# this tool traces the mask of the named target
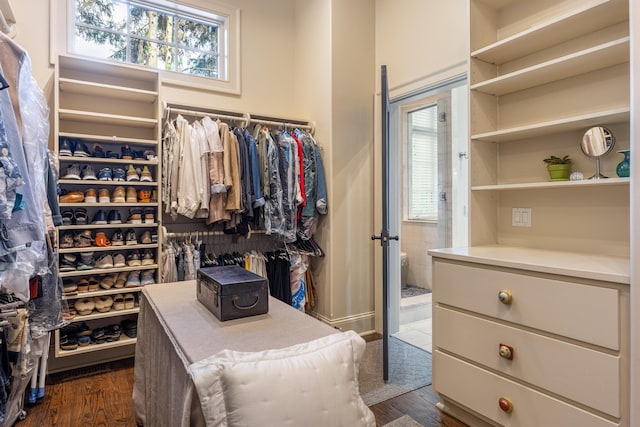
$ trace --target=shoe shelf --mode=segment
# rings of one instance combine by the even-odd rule
[[[138,138],[122,137],[115,135],[99,135],[82,133],[64,132],[59,132],[59,137],[64,137],[72,139],[80,139],[88,142],[101,143],[106,143],[127,145],[150,146],[157,146],[158,144],[156,140]],[[69,156],[62,156],[60,160],[67,158]],[[118,159],[110,159],[110,161],[120,160]]]
[[[104,98],[115,98],[121,100],[128,101],[152,103],[158,98],[158,92],[154,91],[118,86],[107,84],[92,82],[61,77],[59,80],[60,91],[72,94],[79,94]]]
[[[102,124],[134,127],[149,128],[155,128],[158,124],[158,120],[149,118],[120,115],[104,113],[91,112],[67,109],[58,109],[59,120],[66,120],[78,122],[86,122],[94,124]]]
[[[154,166],[156,166],[160,163],[156,160],[142,160],[138,159],[134,160],[119,159],[99,157],[83,157],[63,156],[59,156],[59,161],[66,163],[92,163],[115,164],[132,164]]]
[[[72,295],[63,295],[62,298],[64,300],[73,300],[77,299],[94,297],[98,296],[111,295],[140,292],[142,291],[143,286],[137,286],[135,287],[112,288],[107,290],[92,291],[79,293]],[[87,316],[79,316],[83,318]],[[120,310],[121,312],[125,310]],[[76,319],[78,316],[76,314]]]
[[[628,19],[628,5],[625,1],[615,0],[599,0],[588,2],[563,14],[555,15],[547,20],[528,26],[521,31],[482,47],[471,52],[470,56],[492,64],[503,64],[511,60],[519,58],[541,50],[601,29]]]
[[[155,264],[150,265],[143,265],[130,267],[130,266],[125,267],[111,268],[101,269],[95,268],[87,270],[83,270],[63,271],[59,272],[59,277],[63,278],[100,274],[107,274],[111,273],[127,271],[144,270],[157,269],[159,265]]]
[[[111,181],[89,180],[60,179],[58,182],[60,184],[77,185],[106,186],[148,186],[155,187],[159,184],[156,182],[150,182],[146,181],[142,182],[136,181]],[[102,203],[102,205],[107,205],[111,203]]]
[[[136,338],[130,338],[123,334],[118,341],[108,342],[97,344],[92,344],[85,346],[79,346],[73,350],[62,350],[59,346],[59,337],[60,331],[56,330],[55,340],[56,344],[55,351],[55,357],[75,356],[81,354],[99,351],[106,349],[132,345],[136,344]]]
[[[157,248],[159,244],[144,244],[112,246],[101,247],[99,246],[94,246],[79,248],[63,248],[59,249],[59,253],[70,253],[93,252],[116,251],[130,250],[139,249],[150,249]]]
[[[608,178],[606,179],[602,179],[592,180],[588,179],[572,181],[544,182],[521,183],[505,184],[487,185],[471,186],[472,191],[516,190],[537,189],[564,188],[570,187],[609,186],[630,185],[630,178]]]
[[[103,60],[82,58],[71,55],[58,55],[55,72],[53,121],[54,143],[60,166],[60,178],[57,183],[63,191],[83,191],[92,189],[107,188],[110,194],[118,186],[158,194],[151,200],[160,198],[161,134],[159,73],[155,70]],[[76,210],[85,209],[88,224],[70,224],[57,227],[58,243],[65,232],[82,230],[105,231],[108,236],[114,229],[146,229],[157,235],[162,224],[158,202],[116,202],[101,203],[97,202],[59,203],[60,208]],[[119,252],[126,254],[132,251],[152,251],[154,264],[81,270],[59,271],[58,278],[81,278],[125,272],[151,271],[157,280],[162,247],[157,243],[131,245],[58,248],[60,264],[64,255],[95,253],[94,259]],[[91,165],[97,176],[100,168],[124,168],[131,164],[136,168],[149,167],[153,181],[107,181],[82,179],[64,179],[64,169],[72,164]],[[133,352],[136,339],[122,335],[118,341],[93,344],[71,350],[62,350],[60,346],[61,330],[56,330],[53,344],[55,357],[72,357],[64,365],[86,366],[86,355],[73,360],[73,356],[97,352],[91,359],[103,359],[102,351],[117,347],[125,347],[119,353]],[[94,312],[85,316],[77,315],[68,322],[92,321],[96,324],[107,322],[119,323],[126,318],[134,319],[140,310],[136,309],[112,310],[106,313]],[[63,300],[73,300],[125,293],[139,294],[143,286],[103,289],[63,296]],[[153,222],[126,223],[128,208],[151,208],[155,216]],[[89,157],[60,155],[61,144],[65,143],[63,152],[68,154],[65,138],[86,143]],[[100,210],[116,210],[122,218],[122,223],[91,224],[92,215]],[[93,157],[94,144],[100,145],[105,154],[110,151],[121,157],[127,144],[137,159],[127,159],[108,157]],[[143,152],[152,149],[155,155],[148,161]],[[106,351],[103,358],[108,361],[112,353]]]
[[[629,61],[629,37],[625,37],[564,56],[481,82],[470,86],[470,89],[497,96],[506,94],[552,82],[561,79],[575,76]]]
[[[80,315],[78,314],[73,318],[69,320],[69,323],[73,323],[107,318],[116,317],[132,314],[136,314],[139,313],[140,309],[139,307],[133,307],[135,308],[119,310],[112,309],[109,311],[102,313],[96,311],[90,314],[86,315]]]
[[[99,224],[77,225],[65,225],[57,227],[60,230],[73,230],[96,229],[101,229],[106,228],[110,229],[127,228],[156,228],[158,225],[158,223],[153,223],[145,224],[147,223],[135,224],[131,224],[127,223],[117,224]]]
[[[79,203],[59,203],[59,207],[72,207],[76,208],[87,207],[103,207],[108,206],[112,208],[123,207],[157,207],[159,203],[155,202],[151,202],[123,203],[88,203],[83,202]]]

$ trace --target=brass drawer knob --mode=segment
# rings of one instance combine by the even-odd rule
[[[501,343],[499,346],[499,353],[500,357],[510,360],[512,360],[514,351],[513,352],[513,347]]]
[[[510,305],[512,301],[512,295],[510,291],[506,290],[500,290],[498,294],[498,298],[500,302],[506,305]]]
[[[499,400],[499,406],[501,410],[507,413],[511,413],[513,410],[513,405],[509,398],[504,397],[500,397]]]

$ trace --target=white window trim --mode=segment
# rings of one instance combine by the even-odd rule
[[[189,88],[201,91],[241,95],[241,54],[240,50],[241,42],[240,9],[206,0],[181,0],[176,2],[190,8],[200,9],[204,12],[221,16],[227,19],[227,38],[219,40],[220,45],[226,45],[227,59],[226,80],[216,79],[193,75],[183,74],[178,72],[155,69],[153,70],[159,73],[161,85]],[[62,9],[64,13],[58,13],[50,28],[50,62],[54,65],[58,53],[63,53],[67,55],[77,55],[68,49],[74,33],[72,24],[74,20],[73,11],[73,0],[50,0],[50,11],[51,15]],[[122,63],[130,66],[139,67],[143,66],[129,63]],[[63,8],[56,8],[56,4],[64,3]],[[159,0],[159,4],[166,5],[165,0]],[[56,31],[57,28],[63,28],[65,31]],[[175,9],[180,10],[179,4]],[[143,67],[148,70],[151,68]]]

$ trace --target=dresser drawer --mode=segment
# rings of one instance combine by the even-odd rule
[[[434,310],[434,327],[435,347],[457,355],[539,387],[550,391],[599,410],[615,417],[620,417],[620,362],[619,357],[476,317],[437,306]],[[512,359],[501,357],[499,352],[501,343],[513,348]]]
[[[616,289],[586,285],[530,275],[518,270],[511,272],[495,270],[471,264],[459,264],[442,261],[434,258],[434,301],[438,304],[444,304],[487,315],[493,317],[617,350],[620,346],[619,329],[619,295]],[[507,290],[512,295],[511,304],[502,303],[498,297],[499,291]]]
[[[435,350],[433,354],[434,361],[433,389],[438,392],[501,425],[524,427],[556,426],[571,427],[611,427],[620,425],[576,407],[475,366],[439,351]],[[499,403],[500,398],[507,398],[514,405],[511,414],[500,409]]]

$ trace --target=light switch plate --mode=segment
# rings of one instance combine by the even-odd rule
[[[532,212],[531,208],[512,208],[512,226],[519,227],[531,227],[532,221]]]

